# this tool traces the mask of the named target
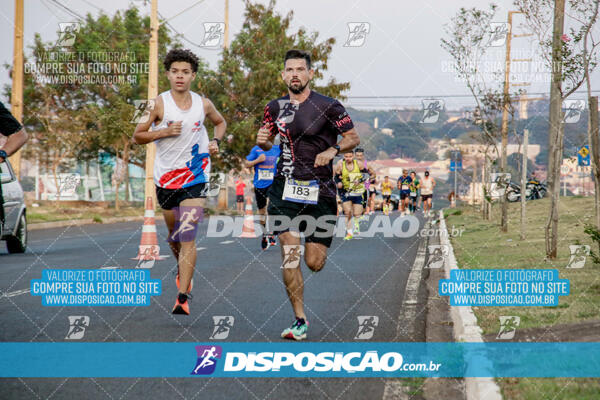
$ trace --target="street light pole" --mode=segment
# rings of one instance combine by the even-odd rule
[[[152,0],[151,5],[151,22],[150,26],[151,30],[151,34],[149,44],[149,67],[148,90],[148,100],[156,98],[158,94],[158,31],[159,27],[158,20],[158,0]],[[156,197],[153,176],[154,162],[156,151],[155,142],[151,142],[146,145],[146,150],[145,171],[146,175],[145,184],[145,202],[148,197],[152,198],[152,202],[153,208],[156,204],[155,197]]]
[[[22,123],[23,113],[23,75],[24,61],[23,50],[24,4],[23,0],[15,0],[14,44],[13,57],[13,68],[11,76],[12,80],[11,97],[11,113],[18,121]],[[20,176],[20,168],[21,152],[20,150],[11,155],[10,160],[17,178]]]

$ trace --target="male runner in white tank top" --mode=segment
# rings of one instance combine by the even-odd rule
[[[198,65],[198,59],[190,50],[172,49],[166,56],[163,62],[170,85],[170,90],[162,93],[154,100],[154,106],[147,121],[137,125],[133,137],[135,144],[156,143],[156,156],[154,162],[154,178],[158,203],[163,210],[164,219],[169,231],[169,245],[178,263],[178,271],[176,282],[179,292],[172,314],[189,315],[188,295],[192,288],[192,281],[196,260],[196,248],[195,244],[196,226],[204,208],[211,163],[210,156],[219,153],[219,144],[226,131],[226,122],[210,100],[190,91],[190,87],[196,76]],[[203,123],[206,117],[215,125],[214,137],[210,142]]]

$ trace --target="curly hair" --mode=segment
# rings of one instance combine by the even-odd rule
[[[165,57],[163,63],[165,70],[169,70],[173,62],[188,62],[191,66],[193,72],[197,72],[199,60],[197,56],[188,49],[182,49],[176,48],[170,50]]]

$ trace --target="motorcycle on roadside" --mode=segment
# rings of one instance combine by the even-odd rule
[[[526,185],[526,190],[525,192],[526,200],[534,200],[544,198],[547,192],[547,188],[546,184],[538,181],[530,180]],[[509,202],[516,202],[520,201],[521,197],[521,186],[513,182],[510,182],[507,190],[506,197]]]

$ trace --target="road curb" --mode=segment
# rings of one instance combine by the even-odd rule
[[[477,323],[477,319],[470,306],[450,306],[450,313],[453,323],[453,329],[456,342],[484,342],[481,329]],[[502,396],[499,387],[493,378],[489,377],[481,378],[473,378],[465,377],[466,397],[467,400],[477,400],[481,399],[492,400],[502,400]],[[448,246],[448,255],[444,263],[445,277],[449,278],[451,269],[458,269],[456,258],[449,237],[443,213],[443,209],[440,212],[440,241],[442,245]]]
[[[28,224],[28,229],[29,231],[73,226],[77,226],[93,224],[108,224],[122,222],[143,221],[144,217],[143,215],[139,216],[115,217],[103,219],[101,223],[96,222],[92,219],[79,219],[58,221],[38,223]]]

